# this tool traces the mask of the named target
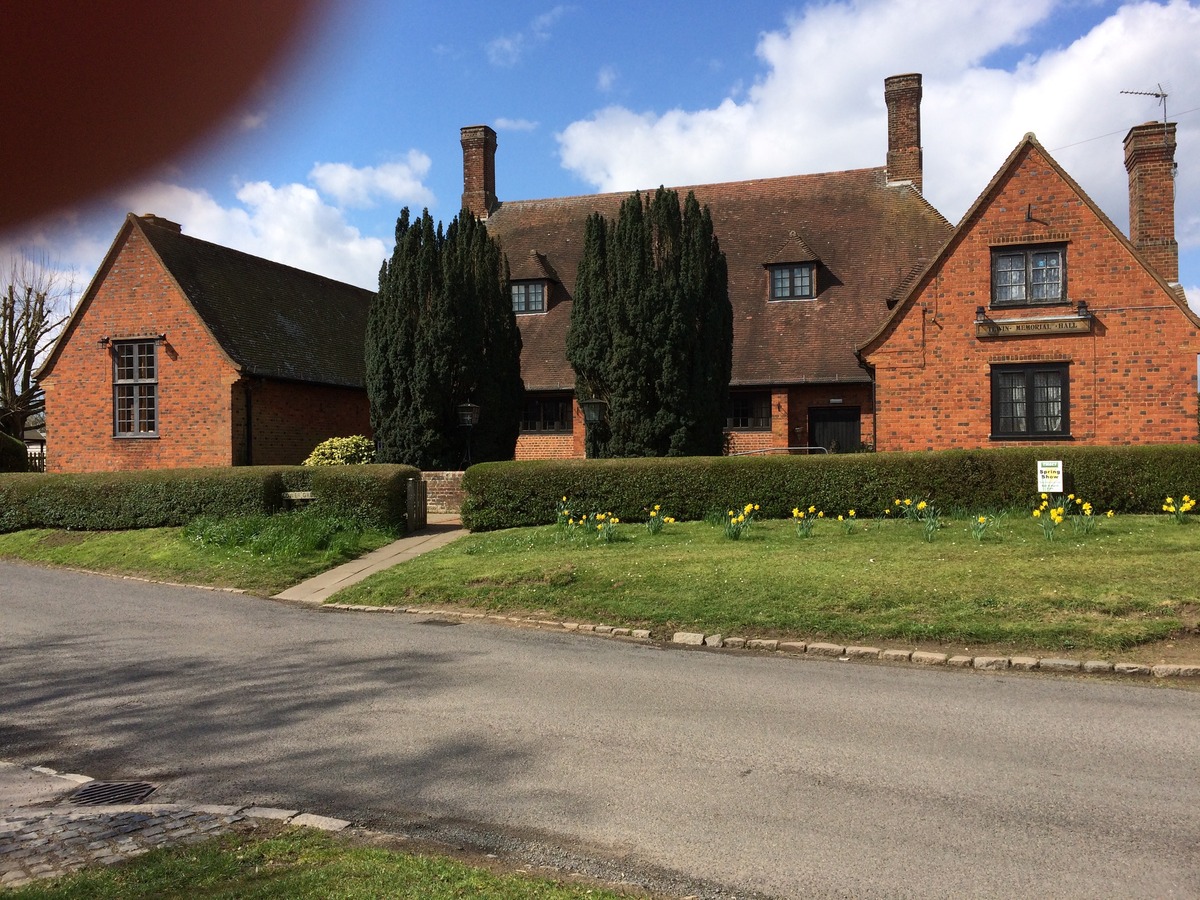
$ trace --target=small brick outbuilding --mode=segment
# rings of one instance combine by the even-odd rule
[[[371,434],[362,345],[372,292],[184,235],[179,225],[155,216],[129,215],[38,376],[46,395],[46,419],[52,432],[47,467],[56,472],[300,463],[318,442],[335,435]]]
[[[1129,174],[1131,236],[1127,239],[1030,133],[1020,142],[933,261],[914,282],[877,333],[861,346],[860,355],[875,381],[875,444],[878,450],[928,450],[1068,442],[1087,445],[1197,442],[1197,355],[1200,351],[1200,319],[1190,310],[1178,281],[1178,251],[1174,233],[1174,124],[1150,123],[1132,128],[1125,140],[1125,163]]]

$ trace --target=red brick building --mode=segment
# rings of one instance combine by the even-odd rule
[[[921,76],[904,74],[884,81],[888,118],[887,164],[876,168],[675,188],[683,198],[691,190],[711,211],[717,236],[728,263],[728,287],[734,315],[733,368],[728,430],[731,452],[815,445],[850,451],[873,442],[874,401],[871,380],[854,351],[875,331],[913,278],[939,250],[952,228],[923,197],[920,137]],[[499,240],[510,262],[514,308],[523,339],[522,374],[528,396],[516,453],[518,458],[584,456],[584,422],[573,396],[574,376],[564,352],[585,220],[594,211],[614,219],[628,192],[530,201],[497,200],[495,173],[496,133],[486,126],[462,128],[464,171],[463,207],[486,221],[489,232]]]
[[[51,438],[48,463],[50,471],[75,471],[298,463],[324,438],[371,432],[364,383],[363,339],[372,292],[183,235],[180,226],[157,217],[129,215],[40,372]]]
[[[1133,128],[1125,138],[1125,163],[1129,174],[1131,238],[1126,238],[1031,134],[1025,136],[955,230],[943,249],[907,290],[884,325],[861,347],[860,355],[875,379],[874,444],[880,450],[913,450],[1022,445],[1068,441],[1077,444],[1179,443],[1197,441],[1197,355],[1200,351],[1200,320],[1188,307],[1178,280],[1178,251],[1174,233],[1174,124],[1151,123]]]

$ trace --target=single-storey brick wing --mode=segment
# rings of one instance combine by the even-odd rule
[[[53,434],[48,463],[51,472],[299,463],[320,440],[336,435],[371,434],[365,387],[363,339],[372,292],[185,235],[179,225],[158,217],[129,215],[39,373]]]

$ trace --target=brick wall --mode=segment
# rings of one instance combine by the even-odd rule
[[[465,496],[461,484],[464,472],[460,471],[422,472],[427,488],[427,510],[432,513],[459,513]]]
[[[913,450],[1021,445],[1032,442],[991,440],[991,366],[998,363],[1061,361],[1069,363],[1070,437],[1073,444],[1119,444],[1197,441],[1196,355],[1200,348],[1200,335],[1191,318],[1052,165],[1036,143],[1027,143],[921,286],[913,300],[867,352],[877,379],[878,450]],[[1065,241],[1066,283],[1071,306],[991,309],[991,246],[1035,241]],[[1004,320],[1074,314],[1077,301],[1085,301],[1096,318],[1091,332],[991,338],[976,337],[976,308],[983,305],[992,318]]]
[[[235,464],[246,464],[245,410],[248,390],[251,413],[250,428],[252,443],[250,461],[256,465],[287,465],[301,463],[318,444],[329,438],[372,434],[366,390],[257,379],[242,379],[233,387],[230,399],[233,412],[233,443]]]

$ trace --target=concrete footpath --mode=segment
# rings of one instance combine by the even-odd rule
[[[404,537],[388,545],[291,587],[274,597],[274,599],[303,603],[320,604],[338,591],[360,581],[373,574],[445,545],[466,534],[457,514],[429,514],[428,527],[424,530]]]
[[[121,785],[106,785],[79,774],[64,774],[45,767],[26,767],[0,760],[0,888],[15,888],[40,879],[58,877],[95,864],[107,865],[127,861],[157,848],[195,843],[240,828],[271,822],[310,827],[336,832],[347,828],[349,821],[276,808],[207,805],[187,802],[122,804],[81,805],[70,795],[89,786],[102,796],[109,787],[115,795]]]

